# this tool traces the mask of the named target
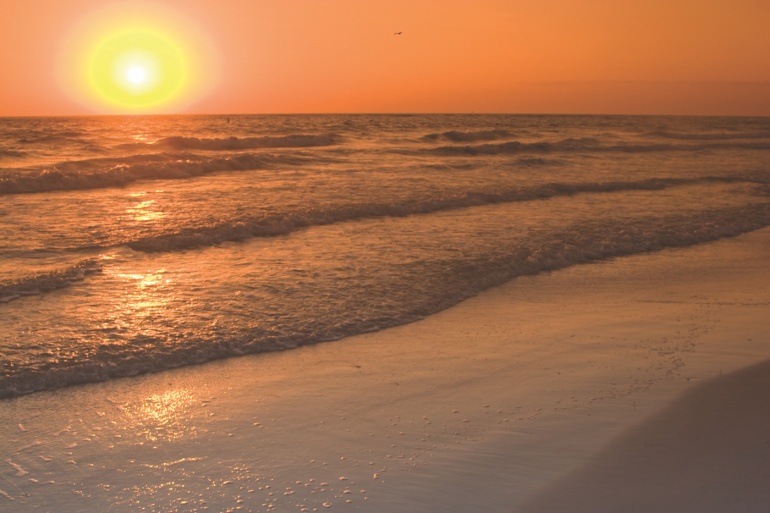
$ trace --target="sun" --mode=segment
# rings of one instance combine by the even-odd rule
[[[60,51],[57,73],[62,86],[74,100],[99,113],[155,113],[178,112],[214,89],[218,75],[217,57],[210,40],[196,23],[177,11],[155,4],[138,2],[114,4],[95,12],[73,28]]]
[[[135,66],[128,70],[126,75],[129,81],[133,84],[140,84],[144,82],[147,77],[146,72],[144,68],[139,66]]]
[[[145,108],[164,103],[173,98],[186,83],[189,58],[176,42],[163,33],[141,27],[130,27],[110,35],[95,45],[89,60],[88,71],[89,81],[96,92],[106,100],[125,107]]]

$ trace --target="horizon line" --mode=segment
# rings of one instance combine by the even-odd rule
[[[0,115],[0,119],[41,118],[132,117],[208,116],[215,117],[275,116],[428,116],[446,116],[477,115],[506,116],[599,116],[610,117],[614,116],[633,117],[678,117],[701,118],[705,117],[714,118],[770,118],[770,114],[684,114],[662,113],[632,113],[572,112],[527,112],[469,111],[437,112],[426,111],[380,112],[333,112],[277,112],[211,113],[199,112],[183,113],[179,112],[157,113],[98,113],[60,114]]]

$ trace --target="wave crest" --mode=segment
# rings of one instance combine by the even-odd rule
[[[667,139],[684,140],[722,141],[738,139],[770,139],[770,131],[748,132],[704,132],[700,133],[692,132],[679,132],[667,130],[657,130],[648,132],[642,135]]]
[[[6,149],[0,148],[0,158],[5,157],[22,157],[28,154],[28,153],[23,151],[11,149]]]
[[[29,276],[8,282],[0,282],[0,303],[6,303],[24,296],[34,295],[70,286],[73,282],[82,281],[87,275],[100,272],[102,268],[100,262],[96,259],[90,258],[79,262],[63,269]]]
[[[429,134],[423,137],[423,140],[429,141],[433,141],[441,139],[445,139],[454,142],[462,142],[489,141],[513,137],[512,133],[506,130],[500,129],[496,130],[462,131],[451,131]]]
[[[354,220],[381,217],[398,217],[500,203],[528,201],[585,193],[607,193],[634,190],[660,190],[675,186],[711,182],[732,182],[738,179],[716,178],[690,179],[652,179],[630,182],[551,183],[538,186],[516,188],[492,192],[471,192],[410,203],[372,203],[345,205],[330,209],[305,209],[301,211],[254,217],[240,217],[201,227],[188,228],[173,232],[134,240],[127,243],[134,250],[148,252],[164,252],[204,247],[226,242],[236,242],[258,237],[285,235],[310,226],[319,226]]]
[[[151,155],[139,155],[125,159],[93,159],[89,161],[71,162],[43,170],[37,173],[20,173],[16,175],[0,178],[0,195],[117,187],[141,180],[166,179],[186,179],[220,172],[262,169],[285,165],[299,166],[309,162],[318,162],[319,158],[295,155],[255,154],[242,154],[230,157],[207,158],[191,154],[174,155],[170,154],[153,154]]]
[[[717,149],[731,149],[766,150],[770,149],[770,141],[754,142],[718,142],[699,144],[626,144],[606,145],[593,138],[570,138],[554,142],[541,142],[525,143],[518,141],[510,141],[496,144],[462,145],[442,146],[426,150],[429,153],[442,156],[452,156],[465,155],[469,156],[484,155],[499,155],[525,153],[589,152],[604,153],[612,152],[623,153],[652,153],[670,151],[699,151]]]
[[[248,137],[240,138],[235,136],[224,138],[206,138],[179,136],[166,137],[158,140],[153,143],[132,143],[118,146],[120,148],[158,147],[179,150],[232,151],[265,148],[290,148],[328,146],[340,143],[340,137],[335,134],[312,135],[306,134],[292,134],[294,135],[278,136]]]

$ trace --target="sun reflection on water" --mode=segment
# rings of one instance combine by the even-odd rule
[[[141,289],[145,289],[159,284],[163,282],[166,283],[171,280],[163,279],[163,274],[165,273],[165,269],[159,269],[156,273],[152,273],[145,275],[131,275],[131,277],[138,280],[138,287]]]
[[[132,292],[127,292],[124,296],[124,300],[120,306],[120,310],[124,313],[131,312],[130,316],[137,322],[149,315],[155,314],[163,317],[163,310],[167,307],[168,296],[162,293],[163,286],[169,284],[171,280],[165,277],[165,269],[160,269],[146,274],[134,273],[116,274],[120,278],[137,288]]]
[[[138,192],[128,195],[137,202],[126,208],[126,213],[130,219],[141,222],[154,221],[158,221],[167,216],[158,206],[155,199],[145,199],[149,193],[145,192]]]
[[[191,408],[196,402],[194,395],[189,389],[177,389],[158,394],[154,394],[140,401],[126,405],[122,408],[126,416],[128,430],[142,435],[150,441],[172,441],[194,433],[194,429],[188,422]]]

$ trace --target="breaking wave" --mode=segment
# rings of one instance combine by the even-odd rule
[[[160,371],[239,355],[284,350],[402,324],[445,309],[483,290],[521,276],[542,273],[581,264],[675,247],[688,246],[734,236],[770,225],[770,203],[751,206],[737,207],[664,217],[643,217],[623,222],[599,219],[576,226],[566,226],[549,233],[541,233],[512,247],[503,255],[441,261],[439,268],[423,273],[427,282],[413,285],[421,291],[412,302],[397,301],[385,317],[353,317],[343,324],[334,319],[318,321],[311,329],[265,331],[258,328],[229,332],[219,330],[209,335],[197,334],[169,345],[161,335],[137,335],[126,344],[101,344],[93,353],[52,355],[56,364],[31,364],[5,371],[0,382],[0,398],[14,397],[42,390]],[[424,262],[414,262],[413,266],[431,265]]]
[[[130,241],[126,244],[136,251],[151,252],[173,251],[204,247],[226,242],[244,241],[251,238],[284,235],[312,226],[319,226],[361,219],[381,217],[398,217],[493,204],[538,200],[584,193],[607,193],[638,190],[657,190],[684,185],[711,182],[732,182],[738,179],[716,178],[690,179],[652,179],[630,182],[568,183],[552,183],[529,187],[523,187],[493,192],[472,192],[407,203],[373,203],[340,205],[335,208],[314,209],[308,208],[298,211],[250,217],[237,217],[206,226],[183,229],[173,232]]]
[[[6,303],[24,296],[34,295],[66,287],[77,281],[82,281],[87,275],[100,272],[103,268],[97,259],[86,259],[63,269],[34,275],[7,282],[0,282],[0,303]]]

